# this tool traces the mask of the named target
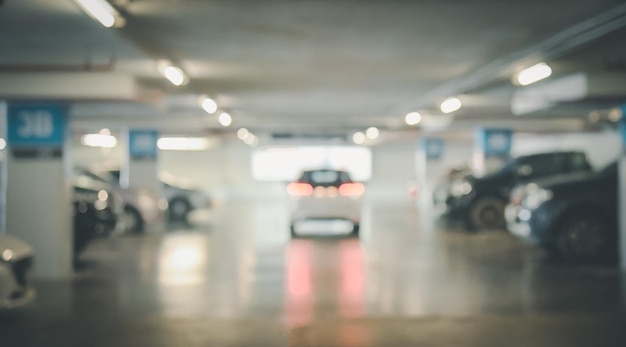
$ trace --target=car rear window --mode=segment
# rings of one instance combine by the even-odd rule
[[[309,183],[314,186],[338,186],[344,183],[352,181],[350,177],[346,172],[333,170],[316,170],[314,171],[308,171],[304,172],[299,181],[305,183]]]

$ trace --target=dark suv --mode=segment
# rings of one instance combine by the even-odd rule
[[[555,177],[517,188],[511,196],[511,201],[507,209],[507,221],[511,232],[522,238],[529,240],[566,259],[577,261],[588,261],[617,256],[618,220],[618,164],[614,163],[598,173],[590,174],[573,174]]]
[[[505,227],[505,218],[504,211],[509,198],[510,191],[514,186],[535,181],[543,178],[560,174],[575,172],[591,172],[592,170],[586,156],[583,152],[569,151],[544,153],[523,156],[513,159],[497,172],[481,177],[477,177],[469,175],[463,178],[455,180],[450,186],[448,195],[445,201],[446,209],[446,214],[449,218],[463,221],[468,229],[477,229],[500,228]]]

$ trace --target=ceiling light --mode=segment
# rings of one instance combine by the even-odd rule
[[[440,110],[444,113],[448,114],[456,111],[460,109],[462,105],[461,100],[455,97],[451,98],[449,98],[443,101],[440,106]]]
[[[217,110],[218,106],[216,102],[212,99],[207,97],[204,97],[201,102],[201,106],[206,112],[210,114],[214,114]]]
[[[173,84],[176,86],[180,86],[187,82],[187,78],[183,71],[179,68],[170,64],[165,63],[160,69],[161,73]]]
[[[0,150],[4,150],[6,148],[7,144],[5,139],[4,138],[0,138]]]
[[[372,140],[378,138],[378,137],[380,133],[378,128],[374,127],[371,127],[367,129],[365,134],[367,138]]]
[[[232,118],[228,113],[224,112],[220,114],[218,120],[221,125],[225,127],[229,126],[232,122]]]
[[[517,83],[523,86],[526,86],[549,77],[552,73],[552,69],[545,63],[543,62],[523,70],[517,74]]]
[[[244,140],[244,144],[245,143],[249,145],[253,145],[254,143],[258,143],[258,140],[256,136],[250,133],[248,137]]]
[[[358,145],[360,145],[364,143],[366,139],[366,137],[364,133],[362,132],[355,132],[352,138],[354,143]]]
[[[104,26],[108,28],[115,26],[121,26],[123,23],[123,19],[115,9],[105,0],[76,0],[76,3],[88,14],[93,18],[99,22]]]
[[[237,132],[237,137],[241,140],[243,141],[244,140],[250,135],[250,132],[245,128],[240,128]]]
[[[210,143],[207,138],[199,137],[162,137],[157,141],[157,145],[160,150],[168,150],[191,151],[196,151],[208,149],[210,147]]]
[[[81,143],[86,146],[92,147],[111,148],[115,147],[117,144],[117,140],[114,136],[106,134],[85,134],[81,139]]]
[[[111,135],[111,133],[110,129],[106,128],[101,129],[98,133],[104,135]]]
[[[408,113],[405,117],[405,121],[407,125],[416,125],[420,123],[422,119],[422,117],[420,113],[416,112],[410,112],[412,113]]]

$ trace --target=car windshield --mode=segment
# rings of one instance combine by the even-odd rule
[[[301,182],[311,183],[315,186],[320,185],[320,186],[339,185],[342,183],[351,182],[349,175],[345,172],[341,171],[329,170],[318,170],[314,171],[307,171],[303,173],[300,179]]]

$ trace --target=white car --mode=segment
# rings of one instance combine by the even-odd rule
[[[290,206],[291,234],[294,238],[303,232],[311,222],[328,221],[334,221],[349,225],[352,236],[359,236],[361,209],[361,201],[365,191],[365,186],[361,183],[353,181],[347,172],[339,170],[325,169],[303,171],[298,180],[289,184],[286,190],[291,197]]]
[[[33,251],[29,246],[13,237],[3,234],[0,237],[0,309],[10,309],[26,305],[34,299],[35,293],[31,280],[32,265],[33,259]]]

